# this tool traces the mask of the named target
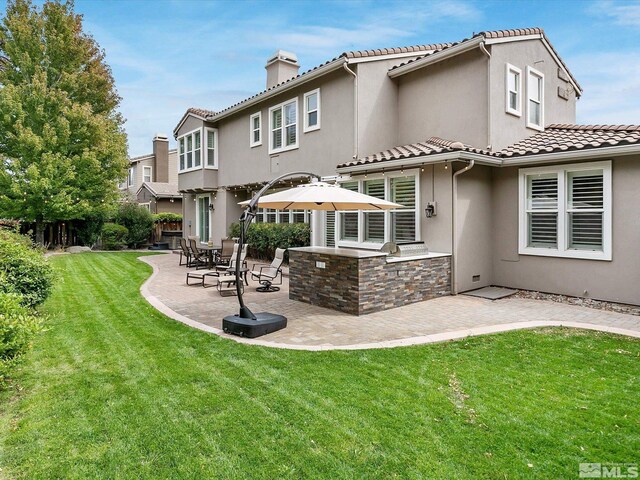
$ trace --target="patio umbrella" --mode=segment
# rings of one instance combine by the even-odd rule
[[[353,191],[323,182],[312,182],[314,183],[300,185],[296,187],[260,197],[257,203],[257,207],[270,209],[291,210],[327,210],[331,211],[356,210],[381,210],[402,208],[402,205]],[[238,203],[243,206],[248,206],[251,200]]]

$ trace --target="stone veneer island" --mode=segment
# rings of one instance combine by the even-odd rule
[[[300,301],[356,315],[362,315],[451,294],[451,254],[431,253],[414,257],[394,257],[382,252],[340,248],[318,247],[302,247],[289,249],[289,299]]]

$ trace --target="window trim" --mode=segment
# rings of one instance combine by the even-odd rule
[[[530,66],[526,66],[526,87],[527,92],[526,115],[526,127],[539,131],[544,131],[544,127],[545,123],[544,119],[545,115],[544,100],[545,91],[544,84],[544,74]],[[531,99],[530,82],[530,76],[536,76],[540,78],[540,126],[530,122],[530,103]]]
[[[278,153],[287,151],[299,148],[299,127],[300,121],[299,110],[299,99],[297,96],[277,105],[270,107],[268,112],[269,118],[269,128],[268,132],[269,138],[269,154]],[[277,149],[273,148],[273,137],[272,112],[278,109],[282,109],[282,117],[283,145],[284,145],[285,135],[285,127],[286,129],[285,121],[284,108],[285,106],[295,102],[296,106],[296,121],[295,125],[296,131],[296,143],[289,146],[283,146]]]
[[[318,130],[321,128],[321,102],[320,87],[304,94],[303,99],[304,120],[303,127],[303,132],[306,133]],[[307,98],[315,94],[317,95],[317,109],[310,111],[307,110]],[[308,114],[313,112],[317,112],[317,124],[312,126],[308,126]]]
[[[203,147],[202,149],[204,153],[203,156],[203,165],[205,169],[209,169],[218,170],[218,156],[219,146],[218,129],[211,127],[204,127],[204,140],[202,143]],[[208,165],[208,133],[213,131],[214,135],[214,165],[212,166]]]
[[[129,167],[127,181],[127,188],[129,188],[135,186],[135,165],[131,165],[133,166]]]
[[[204,127],[198,127],[177,137],[177,144],[178,156],[177,163],[178,173],[185,173],[200,170],[204,168],[203,166],[205,163],[203,160],[203,147],[205,144],[203,141],[203,133]],[[201,156],[200,160],[201,160],[200,166],[193,166],[191,168],[187,168],[187,137],[193,134],[199,130],[201,139],[200,146]],[[185,157],[185,168],[181,170],[180,167],[180,141],[183,137],[185,140],[185,149],[184,153]],[[192,152],[195,152],[195,139],[193,139],[192,142],[193,147]],[[193,163],[195,165],[195,157],[192,157]]]
[[[518,254],[527,255],[608,261],[612,261],[612,161],[607,161],[575,164],[569,164],[519,169],[519,196],[518,209],[519,225]],[[570,173],[591,170],[603,170],[603,246],[602,251],[592,251],[569,248],[568,195],[567,177]],[[558,177],[558,215],[557,248],[528,247],[527,200],[527,176],[546,173],[556,173]]]
[[[152,175],[153,171],[152,166],[143,166],[143,175],[142,177],[143,183],[147,182],[151,183],[153,179]],[[148,169],[149,170],[149,174],[148,175],[144,172]],[[149,181],[145,180],[145,177],[149,176]]]
[[[200,236],[200,212],[199,213],[200,205],[200,200],[203,198],[208,198],[210,206],[212,203],[211,195],[207,193],[208,194],[202,194],[196,195],[196,230],[197,236]],[[207,238],[203,240],[201,236],[200,238],[200,244],[208,244],[209,238],[211,238],[212,224],[211,211],[208,207],[207,211],[207,215],[209,216],[209,229],[208,233]]]
[[[251,148],[263,145],[262,144],[262,133],[263,129],[262,116],[262,112],[260,111],[255,113],[250,116],[250,127],[249,131],[250,137],[250,146]],[[253,122],[254,118],[258,118],[259,123],[259,127],[255,130],[253,126]],[[259,140],[254,142],[254,134],[256,130],[259,132]]]
[[[364,217],[365,213],[378,212],[373,210],[358,210],[358,241],[341,240],[340,235],[340,229],[341,215],[346,211],[337,211],[334,220],[335,243],[336,247],[358,248],[372,250],[379,250],[382,245],[386,242],[391,241],[392,235],[391,229],[392,227],[391,216],[393,212],[404,211],[410,211],[410,209],[393,209],[389,210],[384,210],[384,242],[369,242],[364,240]],[[389,199],[391,190],[390,185],[392,178],[401,177],[413,176],[415,184],[415,242],[421,241],[420,190],[420,169],[409,169],[411,170],[389,172],[373,174],[367,174],[367,177],[362,176],[346,178],[338,183],[358,181],[358,191],[363,193],[363,182],[373,180],[384,179],[385,183],[385,199]],[[354,213],[354,211],[348,211],[345,213]]]
[[[517,117],[521,117],[522,113],[522,70],[512,64],[506,63],[505,78],[505,84],[506,100],[505,109],[506,113],[513,115]],[[509,76],[512,72],[518,74],[517,89],[517,93],[516,91],[517,98],[516,102],[517,108],[513,110],[510,106],[510,95],[511,91],[509,87]]]

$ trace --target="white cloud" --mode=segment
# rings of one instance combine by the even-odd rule
[[[591,9],[592,14],[608,17],[614,20],[619,25],[635,27],[640,27],[640,2],[635,1],[620,3],[609,0],[604,0],[595,3]]]
[[[640,124],[640,98],[637,94],[640,89],[640,52],[603,52],[582,55],[568,59],[568,64],[583,88],[584,92],[583,96],[578,103],[578,122],[588,124]]]

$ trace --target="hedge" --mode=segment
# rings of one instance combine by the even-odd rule
[[[45,300],[51,291],[54,274],[42,251],[36,248],[29,237],[4,229],[0,229],[0,387],[6,385],[11,370],[28,349],[32,335],[41,329],[41,321],[34,308]]]
[[[119,250],[125,247],[127,239],[129,233],[127,227],[113,223],[105,223],[102,228],[101,232],[102,244],[102,248],[106,250]]]
[[[271,261],[275,253],[275,248],[285,248],[285,249],[310,245],[310,228],[308,224],[300,223],[287,224],[265,223],[254,223],[249,228],[245,242],[249,244],[248,255],[253,258]],[[234,223],[230,226],[229,237],[240,237],[240,228],[238,223]]]
[[[152,216],[154,223],[182,222],[182,215],[180,214],[168,212],[159,212],[161,213],[153,214]]]
[[[0,293],[14,293],[21,296],[21,303],[28,307],[33,307],[43,302],[51,291],[53,279],[53,271],[42,252],[35,248],[30,238],[8,230],[0,229]]]
[[[0,292],[0,387],[6,386],[11,370],[20,360],[29,347],[31,337],[41,329],[42,322],[35,312],[23,305],[24,301],[20,294]]]

